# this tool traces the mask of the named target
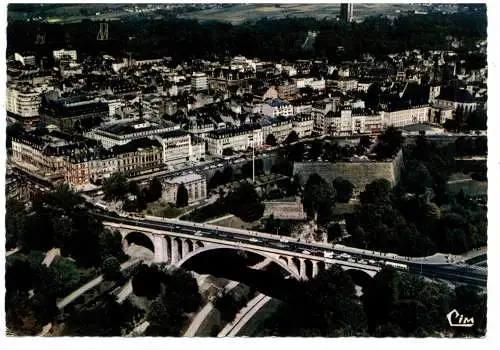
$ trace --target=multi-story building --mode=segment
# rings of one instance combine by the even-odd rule
[[[177,195],[178,189],[181,185],[185,186],[188,192],[188,205],[202,200],[207,197],[206,178],[199,174],[189,174],[166,180],[163,184],[163,188],[164,188],[162,196],[163,200],[172,203],[176,203],[177,199]]]
[[[264,103],[262,107],[262,113],[263,115],[272,117],[281,116],[289,117],[293,116],[293,107],[288,101],[280,99],[272,99],[274,100],[269,100]]]
[[[320,101],[313,102],[311,115],[313,116],[314,120],[314,131],[321,135],[327,133],[327,129],[331,122],[327,120],[329,115],[330,117],[333,113],[337,111],[338,106],[340,102],[340,98],[336,97],[334,98],[330,98]]]
[[[24,55],[24,56],[19,53],[15,53],[14,56],[14,60],[19,62],[24,66],[36,66],[36,60],[34,55]]]
[[[286,100],[290,100],[294,99],[297,93],[297,87],[295,83],[292,82],[294,81],[289,81],[287,80],[281,84],[276,86],[278,98]]]
[[[214,130],[208,133],[206,138],[207,144],[207,150],[210,155],[222,155],[224,149],[232,149],[235,151],[244,151],[251,147],[260,148],[263,144],[263,135],[261,127],[257,125],[242,125],[241,127],[235,128],[227,128]]]
[[[63,59],[69,59],[75,61],[77,60],[77,51],[75,50],[68,50],[62,49],[60,50],[54,50],[53,53],[53,57],[55,62],[59,61]]]
[[[148,138],[142,138],[131,141],[125,145],[115,146],[110,150],[115,156],[117,164],[117,171],[127,176],[137,176],[143,173],[163,169],[163,146],[156,140],[152,140]]]
[[[283,142],[293,129],[292,128],[292,119],[281,116],[273,117],[263,118],[261,121],[262,132],[262,136],[265,143],[268,135],[272,134],[275,138],[278,143]]]
[[[192,77],[191,78],[191,85],[193,90],[196,91],[204,91],[208,90],[208,78],[206,74],[197,72],[198,73],[193,73]]]
[[[109,117],[109,108],[107,103],[88,98],[84,96],[77,96],[69,98],[62,98],[54,100],[42,101],[41,112],[40,116],[42,120],[46,125],[53,124],[60,128],[61,130],[68,131],[80,128],[84,129],[93,127],[101,121]]]
[[[337,80],[333,81],[334,84],[340,91],[345,92],[356,90],[357,90],[358,80],[350,77],[346,77],[344,78],[340,78]]]
[[[314,90],[324,90],[326,86],[326,83],[324,79],[319,79],[319,80],[312,78],[300,78],[302,79],[297,79],[296,84],[297,89],[301,89],[306,87],[310,87]]]
[[[309,137],[311,136],[313,131],[314,131],[314,117],[310,114],[300,114],[294,116],[292,122],[292,126],[293,130],[297,133],[298,137],[301,138]]]
[[[19,85],[14,85],[7,88],[7,96],[6,107],[8,115],[25,125],[34,126],[37,122],[39,118],[39,111],[41,104],[41,96],[40,92],[35,90],[31,85],[27,84],[22,85],[18,84]]]
[[[12,158],[13,163],[31,173],[40,175],[46,177],[57,175],[65,176],[66,171],[67,162],[68,157],[74,156],[90,152],[98,148],[98,143],[94,140],[87,139],[80,136],[74,136],[56,131],[48,132],[35,131],[31,133],[25,133],[12,139]]]
[[[381,112],[383,124],[384,127],[392,126],[396,127],[400,127],[408,125],[421,123],[425,123],[429,122],[429,113],[430,107],[427,105],[421,105],[407,108],[395,109],[390,109],[386,111]]]
[[[153,136],[172,131],[179,130],[180,126],[172,123],[165,123],[163,125],[149,121],[143,121],[136,119],[131,120],[124,120],[101,126],[92,130],[84,135],[88,137],[100,141],[104,148],[108,149],[115,146],[124,145],[134,140],[146,137],[153,137]]]
[[[470,92],[465,89],[458,89],[451,87],[447,87],[445,88],[441,88],[439,92],[439,96],[435,97],[433,101],[433,106],[436,106],[438,108],[451,108],[455,111],[461,109],[465,115],[472,112],[478,108],[478,103],[470,93]]]
[[[380,134],[383,126],[382,119],[382,115],[378,114],[369,113],[369,114],[365,116],[365,121],[364,125],[365,127],[365,133],[369,133],[371,135],[375,135],[373,136]]]
[[[169,166],[171,166],[187,162],[187,161],[191,160],[192,150],[191,141],[191,137],[189,133],[183,130],[173,130],[166,132],[162,133],[155,136],[155,139],[159,141],[163,148],[163,163]]]
[[[69,156],[66,162],[65,175],[65,181],[75,187],[88,184],[91,182],[95,183],[108,177],[112,174],[118,171],[117,160],[110,151],[102,149],[98,149],[87,152],[81,152],[81,153]]]

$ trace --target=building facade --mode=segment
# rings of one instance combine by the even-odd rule
[[[185,186],[188,192],[188,205],[206,199],[207,195],[207,191],[206,178],[199,174],[190,174],[181,176],[166,180],[163,184],[163,188],[162,199],[170,203],[176,203],[177,199],[177,195],[178,189],[181,184]]]
[[[212,155],[217,156],[221,156],[224,149],[232,149],[235,151],[244,151],[251,147],[257,148],[262,147],[264,141],[261,126],[253,125],[243,125],[242,127],[236,128],[217,129],[208,133],[206,138],[207,144],[207,152]]]
[[[19,85],[15,86],[7,87],[7,97],[6,106],[7,112],[11,114],[11,116],[23,124],[31,126],[35,125],[39,118],[39,111],[41,104],[41,94],[30,86],[24,85]]]

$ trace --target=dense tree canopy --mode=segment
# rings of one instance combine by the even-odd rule
[[[326,225],[332,218],[333,212],[333,208],[335,204],[335,189],[317,174],[312,174],[308,179],[304,187],[302,201],[304,210],[310,219],[314,219],[319,225]]]
[[[128,187],[126,178],[120,173],[115,173],[109,177],[104,180],[102,186],[102,190],[104,193],[106,199],[118,200],[119,199],[124,199],[128,191]]]
[[[329,18],[322,19],[306,18],[260,19],[256,21],[247,21],[237,25],[212,21],[198,22],[194,20],[176,18],[173,11],[161,12],[162,19],[152,20],[140,17],[119,21],[113,21],[109,24],[110,40],[103,42],[96,41],[96,34],[99,28],[98,23],[87,20],[78,23],[64,24],[43,24],[41,28],[39,22],[10,22],[7,31],[7,53],[35,51],[36,34],[41,30],[51,39],[45,46],[47,54],[68,42],[84,56],[104,52],[114,56],[126,56],[126,52],[133,52],[137,58],[147,58],[171,56],[175,62],[191,58],[208,58],[239,55],[277,60],[317,57],[326,57],[332,62],[355,58],[366,52],[378,57],[392,53],[415,49],[431,50],[445,48],[448,42],[447,37],[452,36],[464,41],[466,50],[473,48],[475,40],[486,38],[487,23],[485,6],[480,11],[445,14],[434,12],[427,15],[412,15],[400,16],[393,20],[383,17],[368,17],[362,22],[345,23],[333,21]],[[319,32],[313,46],[307,49],[302,47],[308,33],[313,30]],[[341,52],[337,47],[344,47]]]
[[[264,206],[261,202],[261,198],[256,191],[253,185],[247,182],[243,182],[233,192],[229,193],[227,200],[228,206],[230,213],[236,216],[246,222],[251,222],[259,219],[262,217],[264,210]]]
[[[341,178],[338,177],[333,180],[333,187],[336,193],[335,200],[340,203],[348,203],[351,198],[353,194],[354,186],[351,182],[345,179]]]

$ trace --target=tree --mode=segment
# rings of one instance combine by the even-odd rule
[[[223,184],[224,183],[222,174],[218,169],[211,178],[208,184],[208,188],[212,189],[217,187]]]
[[[336,223],[333,223],[335,224],[329,226],[327,231],[328,241],[330,242],[338,239],[341,238],[343,233],[340,224]]]
[[[315,220],[320,225],[324,225],[330,221],[333,213],[333,209],[335,202],[335,190],[322,178],[317,174],[311,174],[304,187],[302,201],[304,210],[310,219]]]
[[[105,279],[108,280],[114,281],[115,280],[119,280],[122,276],[122,275],[120,267],[120,263],[117,258],[111,256],[106,258],[103,262],[102,267],[102,271]]]
[[[159,179],[155,177],[151,182],[149,188],[149,198],[152,202],[157,200],[161,198],[162,196],[162,192],[163,188],[161,183]]]
[[[154,299],[160,294],[161,288],[162,273],[159,271],[157,266],[149,266],[142,264],[138,268],[136,273],[132,276],[132,283],[133,293],[138,296],[143,296],[150,300]]]
[[[290,144],[298,141],[299,139],[297,132],[294,130],[292,130],[286,138],[283,143],[286,144]]]
[[[277,141],[274,135],[272,134],[268,134],[268,136],[266,138],[265,142],[266,144],[271,146],[275,146],[277,145]]]
[[[336,193],[336,195],[335,199],[337,202],[344,203],[348,203],[351,198],[353,194],[354,186],[352,183],[345,179],[338,177],[333,180],[333,187]]]
[[[434,182],[433,178],[431,174],[427,168],[422,162],[414,161],[409,161],[406,165],[403,174],[403,181],[408,192],[412,193],[421,194],[425,192],[428,188],[432,188]]]
[[[7,199],[6,204],[5,226],[6,234],[6,249],[11,249],[16,247],[19,241],[24,234],[26,218],[26,215],[24,205],[20,202],[14,199]]]
[[[257,193],[253,185],[247,182],[244,182],[237,187],[234,191],[229,193],[227,200],[230,213],[236,216],[246,222],[252,222],[261,218],[264,211],[264,206],[261,202],[260,196]]]
[[[232,322],[239,310],[239,306],[238,304],[232,295],[228,293],[224,293],[222,296],[216,299],[214,305],[217,310],[221,313],[221,318],[226,322]]]
[[[112,200],[121,200],[125,198],[128,191],[128,187],[126,178],[120,173],[114,173],[109,177],[103,180],[102,189],[107,200],[111,199]]]
[[[226,166],[228,167],[225,167],[222,173],[222,177],[223,181],[225,184],[231,182],[233,179],[233,174],[234,172],[232,167],[230,166]]]
[[[320,140],[316,139],[311,143],[311,147],[309,151],[310,158],[314,161],[316,160],[322,155],[323,151],[323,142]]]
[[[114,232],[106,229],[100,233],[99,238],[99,248],[100,258],[102,262],[106,259],[110,257],[117,258],[119,262],[123,262],[127,259],[127,255],[123,252],[121,234],[117,231]]]
[[[361,192],[360,196],[360,200],[362,204],[387,202],[390,202],[392,191],[392,185],[388,180],[384,179],[379,179],[372,182],[365,186],[365,191]]]
[[[184,207],[188,205],[189,198],[189,194],[187,189],[183,183],[182,184],[181,183],[177,189],[176,204],[176,205],[179,209],[179,207]]]
[[[39,268],[38,275],[35,285],[35,293],[41,293],[44,295],[61,297],[67,295],[79,286],[80,282],[80,273],[74,262],[66,258],[61,258],[52,262],[50,266],[48,267],[43,266]]]
[[[138,182],[134,180],[135,181],[130,181],[129,186],[129,187],[128,191],[133,195],[137,197],[140,196],[140,188]]]
[[[401,131],[391,126],[384,131],[378,138],[378,142],[374,149],[380,159],[391,158],[400,150],[404,140]]]

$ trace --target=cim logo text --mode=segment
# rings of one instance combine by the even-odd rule
[[[466,317],[458,312],[455,308],[454,310],[450,311],[446,316],[451,327],[472,327],[474,324],[474,318],[472,317]]]

